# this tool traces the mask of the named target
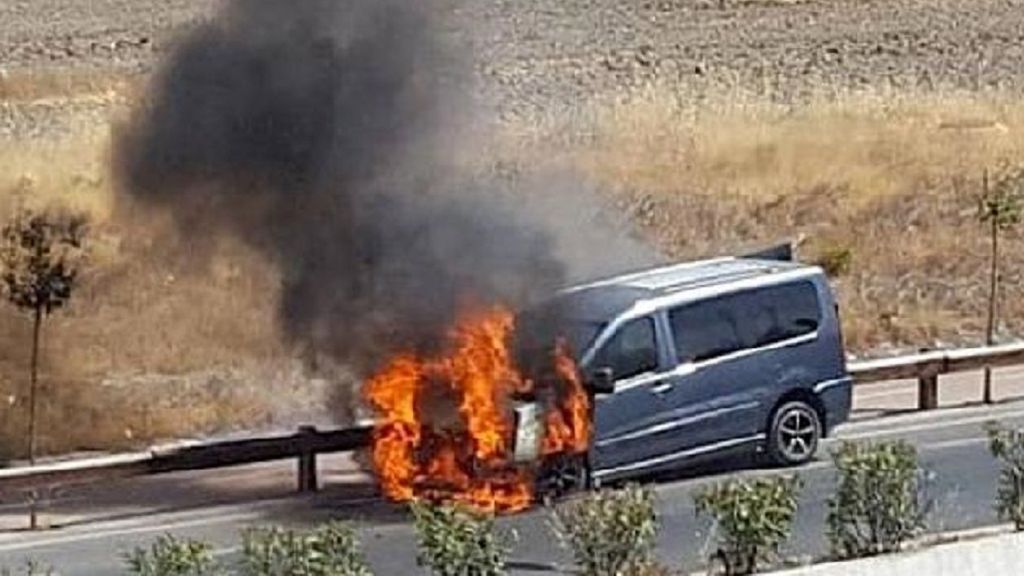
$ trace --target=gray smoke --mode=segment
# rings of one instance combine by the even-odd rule
[[[566,272],[548,228],[510,202],[501,202],[480,183],[454,175],[446,162],[465,105],[463,67],[441,43],[434,18],[443,7],[433,0],[232,0],[219,16],[184,38],[160,72],[148,98],[119,137],[115,153],[122,189],[133,198],[170,211],[191,237],[228,232],[263,250],[279,268],[284,282],[280,318],[289,338],[365,372],[394,349],[430,347],[462,307],[500,302],[518,306],[544,296],[564,281]]]

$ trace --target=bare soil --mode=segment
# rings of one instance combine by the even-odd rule
[[[452,0],[445,21],[451,34],[472,53],[486,92],[507,112],[567,106],[600,93],[617,92],[658,79],[675,83],[682,92],[693,93],[725,87],[762,92],[775,99],[790,100],[830,91],[854,89],[1019,89],[1024,83],[1024,2],[1018,0],[629,0],[494,0],[474,3]],[[212,16],[220,2],[213,0],[0,0],[0,69],[86,69],[147,72],[190,25]]]
[[[72,67],[88,66],[106,70],[110,69],[135,70],[147,68],[179,31],[196,21],[208,17],[217,3],[211,0],[71,0],[4,0],[0,5],[0,66],[7,68]]]
[[[498,98],[509,107],[558,105],[589,98],[594,94],[639,86],[654,79],[672,82],[684,94],[732,88],[762,92],[774,99],[788,101],[819,93],[855,89],[1019,89],[1024,81],[1024,6],[1020,0],[642,0],[501,0],[474,4],[472,22],[492,22],[486,33],[476,40],[482,73],[497,87]]]

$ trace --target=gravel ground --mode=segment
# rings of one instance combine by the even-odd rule
[[[1024,85],[1024,0],[475,0],[452,9],[451,29],[473,51],[485,90],[504,112],[543,110],[602,93],[613,92],[657,79],[676,83],[682,91],[740,87],[786,101],[823,89],[904,88],[1017,89]],[[219,3],[215,0],[0,0],[0,66],[7,69],[89,67],[104,69],[144,70],[150,68],[177,32],[210,15]]]
[[[478,39],[483,72],[500,88],[498,95],[505,105],[545,107],[559,101],[569,102],[595,94],[643,84],[654,79],[677,83],[681,91],[738,87],[789,100],[821,89],[904,88],[1020,88],[1024,82],[1024,5],[1021,0],[815,0],[800,2],[774,2],[767,0],[709,2],[705,0],[586,0],[501,0],[478,3],[474,20],[495,23],[490,37]]]
[[[180,28],[208,16],[216,5],[215,0],[1,0],[0,6],[0,66],[9,68],[44,67],[78,67],[83,65],[107,69],[138,69],[150,65],[157,54]]]

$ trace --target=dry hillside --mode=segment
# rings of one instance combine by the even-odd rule
[[[503,0],[461,3],[452,0],[444,20],[451,38],[473,55],[478,95],[496,120],[489,145],[465,149],[467,161],[505,177],[553,167],[593,184],[642,236],[674,258],[716,254],[784,239],[798,239],[802,258],[846,264],[837,278],[850,345],[859,352],[977,340],[983,323],[986,238],[974,215],[982,170],[1024,160],[1024,3],[1020,0]],[[85,449],[240,426],[287,426],[300,420],[326,418],[324,391],[344,376],[316,379],[279,338],[274,314],[278,282],[261,258],[229,238],[202,267],[190,257],[189,239],[178,237],[169,224],[115,200],[107,164],[110,127],[139,94],[160,57],[193,22],[208,17],[218,5],[211,0],[0,0],[0,217],[18,202],[72,204],[94,216],[92,264],[71,308],[46,326],[46,417],[55,423],[44,443],[49,450]],[[0,436],[15,437],[21,427],[28,321],[0,306],[0,392],[10,400],[0,406]],[[1003,334],[1024,332],[1021,235],[1012,231],[1007,242]]]

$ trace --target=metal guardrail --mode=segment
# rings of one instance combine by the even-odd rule
[[[0,469],[0,495],[14,493],[36,493],[56,488],[171,472],[216,468],[293,458],[298,458],[297,488],[301,492],[312,492],[318,489],[316,458],[318,454],[357,450],[369,445],[372,429],[368,424],[352,428],[324,431],[304,426],[295,434],[204,443],[125,455],[40,465],[30,468]],[[907,356],[849,363],[848,369],[856,384],[895,380],[917,379],[919,383],[919,409],[937,408],[938,375],[964,371],[1024,364],[1024,342],[998,346],[926,352]]]
[[[907,356],[855,362],[848,364],[848,370],[856,384],[861,384],[893,380],[917,379],[919,388],[918,408],[924,410],[938,408],[938,377],[943,374],[1009,366],[1024,364],[1024,342],[1003,345],[949,350],[929,351]]]
[[[369,426],[325,431],[303,426],[294,434],[213,442],[161,449],[157,448],[146,452],[46,464],[31,467],[0,469],[0,494],[42,492],[56,488],[179,471],[201,470],[294,458],[298,459],[298,474],[297,487],[300,492],[312,492],[318,489],[316,458],[318,454],[356,450],[369,445],[372,430]]]

